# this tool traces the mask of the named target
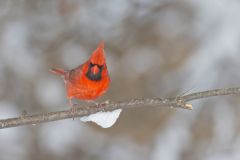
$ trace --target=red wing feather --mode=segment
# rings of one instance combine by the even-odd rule
[[[66,73],[66,71],[60,68],[55,68],[48,70],[52,73],[59,75],[65,75]]]

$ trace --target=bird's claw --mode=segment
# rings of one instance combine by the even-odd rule
[[[21,116],[20,116],[22,119],[29,114],[27,112],[24,108],[24,110],[22,112]]]
[[[77,104],[71,104],[70,108],[71,106],[70,111],[70,112],[72,116],[73,119],[73,121],[77,112]]]

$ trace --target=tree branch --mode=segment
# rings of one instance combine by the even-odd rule
[[[236,87],[238,88],[230,88],[218,89],[194,93],[182,96],[177,96],[173,98],[152,98],[132,99],[123,101],[115,102],[111,102],[107,101],[101,104],[100,103],[101,107],[91,106],[86,107],[82,107],[80,106],[76,107],[76,111],[73,115],[70,109],[69,110],[59,111],[47,113],[30,115],[24,114],[19,117],[15,118],[4,119],[0,120],[0,129],[13,127],[32,124],[36,124],[54,121],[66,119],[76,117],[81,117],[85,116],[101,111],[111,111],[117,109],[121,109],[137,107],[148,105],[149,106],[162,106],[174,108],[192,109],[192,105],[187,103],[188,102],[194,100],[206,98],[216,96],[227,95],[240,94],[240,88]]]

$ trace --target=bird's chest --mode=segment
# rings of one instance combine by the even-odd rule
[[[73,97],[84,100],[92,100],[97,98],[103,94],[107,89],[109,84],[108,80],[97,81],[93,81],[82,79],[79,80],[74,82],[70,82],[67,86],[68,95],[69,97]]]

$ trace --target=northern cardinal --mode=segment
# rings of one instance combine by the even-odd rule
[[[67,97],[68,100],[71,107],[73,107],[73,104],[71,100],[74,98],[82,100],[94,100],[99,97],[103,95],[107,90],[109,86],[110,82],[110,78],[108,72],[104,51],[104,43],[100,41],[98,48],[93,52],[91,56],[86,62],[74,69],[70,70],[65,70],[58,68],[52,69],[50,70],[51,72],[61,76],[64,78],[64,82],[66,87]]]

